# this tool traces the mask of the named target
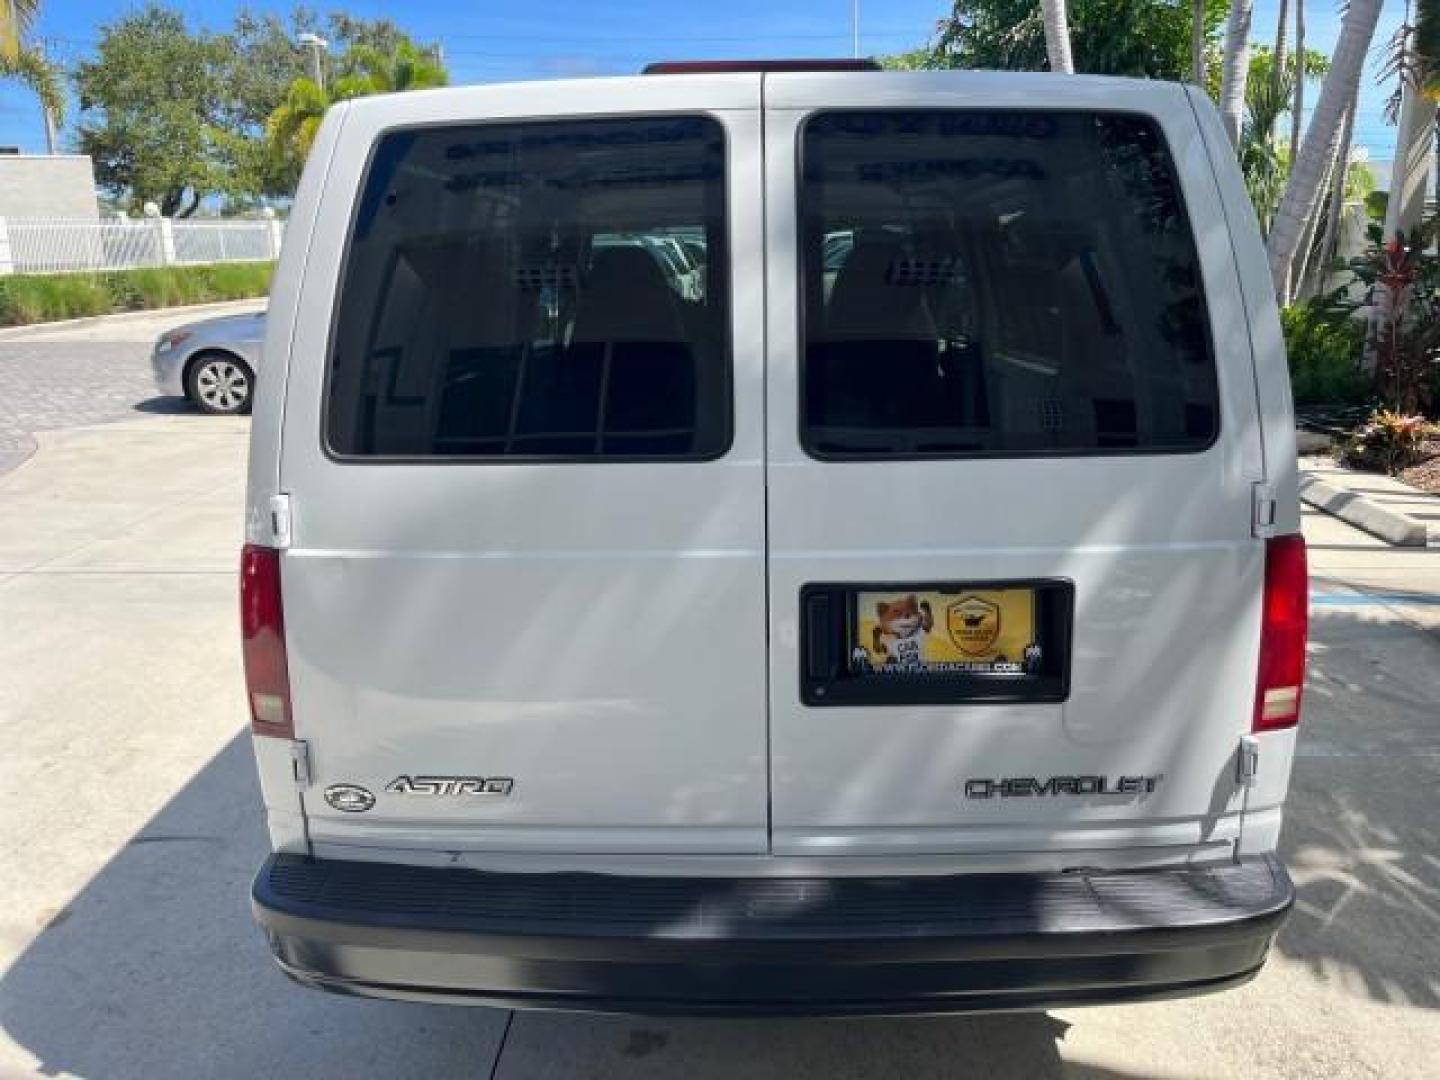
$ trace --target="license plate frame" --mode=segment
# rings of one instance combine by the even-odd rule
[[[976,580],[808,583],[801,588],[801,700],[808,706],[958,705],[1065,701],[1069,692],[1074,586],[1068,579]],[[885,619],[879,615],[879,605],[890,605]]]

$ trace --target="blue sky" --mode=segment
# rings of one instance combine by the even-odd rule
[[[354,15],[392,17],[419,39],[442,41],[454,81],[461,83],[634,72],[652,58],[849,55],[851,0],[728,0],[716,4],[689,0],[484,0],[463,6],[431,0],[357,0],[339,6],[313,0],[311,6],[321,10],[342,6]],[[867,54],[894,52],[922,44],[950,5],[943,0],[861,0],[861,48]],[[49,0],[37,30],[58,58],[71,63],[92,50],[101,25],[134,6],[96,0]],[[25,151],[43,151],[43,129],[34,99],[22,86],[0,82],[0,145],[18,145]],[[1364,82],[1356,140],[1378,159],[1390,158],[1395,134],[1383,121],[1382,106],[1388,89],[1376,85],[1373,69]],[[1340,21],[1334,0],[1307,2],[1307,36],[1311,45],[1328,53],[1333,47]],[[1404,12],[1401,0],[1388,0],[1371,56],[1374,70]],[[190,17],[214,28],[226,27],[239,4],[218,0]],[[1277,0],[1257,0],[1254,39],[1264,41],[1273,39]],[[250,7],[287,13],[293,4],[259,0]]]

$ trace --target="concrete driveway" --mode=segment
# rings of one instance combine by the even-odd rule
[[[245,422],[175,415],[41,434],[37,456],[0,480],[0,1077],[71,1075],[115,1078],[422,1075],[442,1077],[985,1077],[1339,1077],[1435,1075],[1440,1041],[1440,815],[1440,551],[1398,553],[1331,519],[1306,518],[1317,575],[1312,674],[1284,849],[1301,899],[1263,975],[1244,989],[1191,1001],[998,1017],[859,1021],[672,1021],[438,1008],[334,998],[293,987],[274,970],[246,909],[249,878],[267,851],[243,718],[235,594]]]

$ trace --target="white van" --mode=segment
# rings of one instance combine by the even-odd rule
[[[1261,241],[1224,130],[1202,92],[1175,84],[1045,74],[901,73],[767,65],[674,68],[630,78],[447,89],[350,101],[329,112],[305,170],[276,277],[253,424],[242,608],[254,741],[274,851],[253,885],[254,910],[285,973],[316,988],[377,997],[637,1012],[850,1013],[1019,1008],[1151,998],[1225,988],[1255,975],[1294,895],[1275,853],[1298,721],[1306,628],[1306,577],[1286,363]]]

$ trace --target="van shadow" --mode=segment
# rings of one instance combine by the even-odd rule
[[[268,851],[248,736],[237,736],[128,843],[51,922],[0,980],[0,1029],[37,1060],[40,1073],[129,1078],[247,1076],[487,1075],[500,1044],[507,1014],[500,1010],[440,1007],[336,997],[292,985],[275,969],[249,911],[249,882]],[[785,1076],[806,1071],[806,1061],[833,1061],[825,1076],[983,1076],[1127,1078],[1063,1064],[1057,1044],[1067,1025],[1039,1012],[1009,1016],[843,1021],[680,1021],[556,1014],[525,1014],[517,1019],[500,1076],[592,1074],[607,1059],[624,1075],[666,1046],[648,1065],[659,1074]]]
[[[447,1077],[465,1071],[484,1074],[499,1043],[504,1013],[397,1005],[333,997],[292,986],[275,968],[248,910],[249,883],[268,850],[248,735],[237,736],[128,843],[51,922],[0,981],[0,1029],[37,1059],[41,1073],[123,1077],[408,1075],[414,1071]]]
[[[990,1016],[828,1020],[656,1020],[647,1018],[528,1013],[517,1015],[497,1075],[502,1080],[540,1076],[584,1076],[588,1078],[683,1077],[687,1080],[718,1080],[809,1077],[844,1078],[942,1078],[958,1080],[992,1077],[1008,1080],[1139,1080],[1140,1075],[1062,1059],[1060,1048],[1070,1025],[1044,1013],[1021,1013]]]

